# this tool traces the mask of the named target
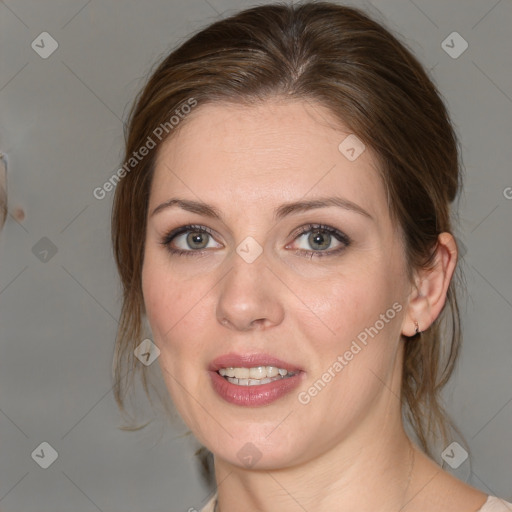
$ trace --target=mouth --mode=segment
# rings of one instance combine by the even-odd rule
[[[289,363],[265,354],[248,354],[244,355],[228,354],[214,360],[208,368],[211,378],[212,386],[215,392],[226,401],[234,405],[251,406],[267,405],[282,397],[298,386],[305,372],[295,364]]]

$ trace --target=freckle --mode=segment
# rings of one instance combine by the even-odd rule
[[[21,222],[25,219],[25,213],[22,207],[17,207],[13,209],[12,215],[16,221]]]

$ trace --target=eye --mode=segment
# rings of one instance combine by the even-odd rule
[[[212,230],[204,226],[196,225],[188,225],[174,229],[162,238],[161,244],[165,246],[170,253],[180,255],[191,255],[199,253],[206,249],[222,247],[220,244],[214,245],[210,245],[214,240]]]
[[[351,241],[347,235],[332,227],[324,225],[314,224],[310,224],[300,228],[299,232],[295,234],[295,240],[299,240],[299,246],[296,253],[313,257],[318,257],[329,256],[340,252],[350,245]]]
[[[329,226],[317,224],[309,224],[300,228],[294,235],[294,240],[299,240],[300,244],[296,250],[296,254],[305,255],[311,258],[334,255],[342,251],[350,245],[351,241],[349,237],[337,229]],[[160,243],[172,254],[179,255],[201,255],[206,249],[219,248],[223,246],[215,242],[213,231],[205,226],[197,225],[186,225],[175,229],[164,236]],[[295,249],[289,245],[285,248]]]

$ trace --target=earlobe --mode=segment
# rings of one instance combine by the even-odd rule
[[[457,264],[457,246],[454,238],[450,233],[444,232],[439,235],[432,266],[428,269],[417,269],[416,274],[415,285],[410,295],[407,310],[402,327],[402,335],[411,337],[428,329],[440,314],[446,301],[447,292]]]

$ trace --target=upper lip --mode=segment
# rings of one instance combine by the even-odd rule
[[[271,366],[287,370],[291,372],[302,371],[299,367],[292,363],[287,362],[275,357],[262,353],[243,354],[229,353],[218,357],[211,362],[208,369],[212,371],[217,371],[222,368],[237,367],[246,367]]]

